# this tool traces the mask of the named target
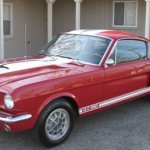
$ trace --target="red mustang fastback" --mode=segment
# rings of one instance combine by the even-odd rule
[[[78,30],[57,35],[50,43],[45,46],[37,56],[33,57],[27,57],[15,59],[3,60],[0,61],[0,129],[8,131],[20,131],[34,129],[43,145],[49,147],[53,147],[63,142],[69,135],[73,127],[75,118],[82,117],[89,115],[138,98],[150,93],[150,42],[148,39],[124,32],[109,30]]]

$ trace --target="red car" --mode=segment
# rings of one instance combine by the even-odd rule
[[[0,129],[8,131],[20,131],[34,129],[36,132],[41,142],[47,147],[53,147],[63,142],[69,136],[74,124],[75,118],[86,116],[138,98],[150,93],[150,42],[148,39],[124,32],[109,30],[78,30],[57,35],[50,43],[45,46],[37,56],[33,57],[27,57],[15,59],[3,60],[0,61]]]

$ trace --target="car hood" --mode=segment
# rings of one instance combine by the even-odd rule
[[[83,68],[81,63],[76,62],[70,59],[63,58],[57,57],[41,57],[43,58],[38,58],[24,59],[17,61],[11,61],[7,63],[3,64],[0,65],[0,86],[17,81],[25,79],[42,75],[51,73],[50,76],[50,78],[57,78],[60,76],[64,76],[76,74],[83,71],[82,70],[78,68]],[[75,63],[72,63],[73,62]]]

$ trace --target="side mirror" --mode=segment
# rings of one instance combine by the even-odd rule
[[[106,67],[111,66],[115,64],[115,61],[112,59],[108,59],[105,63],[105,68],[108,68]]]

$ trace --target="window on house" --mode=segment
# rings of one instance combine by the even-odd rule
[[[12,25],[13,19],[13,17],[12,4],[4,4],[3,9],[4,14],[3,12],[4,17],[3,15],[4,30],[4,36],[6,37],[9,36],[7,37],[12,36],[13,32],[12,34],[12,27],[13,23]]]
[[[114,4],[114,13],[113,24],[114,26],[127,27],[136,27],[137,25],[137,8],[138,10],[137,5],[138,7],[137,2],[138,1],[115,1]]]

